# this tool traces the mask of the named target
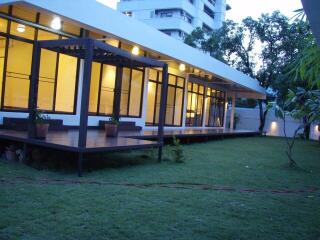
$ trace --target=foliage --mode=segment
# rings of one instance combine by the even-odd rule
[[[291,21],[286,17],[277,11],[271,14],[262,14],[258,20],[255,20],[250,17],[246,18],[240,23],[236,23],[232,21],[226,21],[221,29],[215,30],[211,33],[201,32],[200,28],[186,38],[186,43],[192,46],[200,49],[214,57],[232,66],[246,74],[258,80],[261,86],[269,90],[266,101],[259,101],[260,117],[260,124],[259,129],[262,134],[265,123],[266,116],[268,112],[268,108],[264,108],[270,101],[274,101],[277,95],[279,88],[284,89],[289,89],[286,84],[290,84],[289,77],[283,76],[287,70],[287,66],[298,57],[308,42],[311,33],[307,23],[300,20]],[[278,79],[286,77],[285,82]]]
[[[49,122],[47,121],[51,119],[50,118],[47,114],[43,114],[43,112],[39,110],[35,110],[34,115],[35,113],[35,124],[44,124]]]
[[[120,120],[119,119],[114,116],[116,115],[112,115],[109,120],[110,123],[115,125],[119,125],[120,124]]]
[[[307,90],[303,88],[299,87],[294,91],[290,90],[287,99],[281,99],[275,109],[276,117],[283,119],[284,127],[284,133],[287,145],[287,151],[286,151],[289,161],[290,166],[297,166],[296,162],[293,158],[293,148],[297,137],[300,131],[306,127],[314,123],[318,123],[320,120],[320,90]],[[302,123],[300,124],[294,132],[293,136],[291,139],[287,136],[286,127],[286,115],[293,117],[295,119],[303,119]]]
[[[184,159],[185,161],[183,146],[181,144],[179,139],[178,139],[174,136],[172,140],[172,150],[174,157],[175,162],[178,163],[184,163]]]

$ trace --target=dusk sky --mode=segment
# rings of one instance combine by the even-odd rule
[[[284,14],[289,17],[291,17],[294,15],[293,11],[297,9],[302,8],[301,1],[299,0],[240,0],[227,0],[227,3],[233,8],[227,12],[227,18],[236,21],[240,21],[247,16],[251,16],[255,18],[259,17],[262,13],[270,13],[276,10],[280,10]],[[113,8],[116,8],[116,4],[117,0],[98,0]]]

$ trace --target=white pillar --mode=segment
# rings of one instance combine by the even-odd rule
[[[226,128],[227,120],[228,106],[228,98],[227,94],[228,95],[226,91],[225,97],[225,101],[224,112],[223,127],[225,130]]]
[[[232,94],[232,107],[230,117],[230,129],[233,130],[234,128],[234,122],[235,110],[236,96],[234,92]]]

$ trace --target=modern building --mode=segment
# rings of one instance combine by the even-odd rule
[[[207,31],[210,31],[221,27],[223,22],[225,19],[225,14],[227,7],[226,0],[160,0],[162,1],[154,0],[120,0],[117,6],[118,11],[119,11],[126,15],[137,19],[177,39],[183,39],[186,34],[190,34],[193,30],[199,27]]]
[[[47,141],[36,140],[24,133],[0,132],[0,138],[53,147],[66,150],[83,152],[111,149],[136,148],[140,146],[155,146],[155,143],[124,138],[114,139],[107,139],[101,135],[89,135],[89,129],[98,127],[101,121],[108,121],[110,116],[118,116],[122,122],[130,122],[146,130],[158,129],[159,141],[158,145],[161,149],[163,142],[163,131],[170,129],[225,129],[227,102],[229,96],[234,104],[236,97],[261,99],[265,98],[265,91],[257,81],[219,61],[137,20],[128,17],[93,0],[80,0],[76,1],[66,0],[0,0],[0,125],[5,128],[5,120],[17,119],[28,120],[33,124],[34,110],[38,109],[48,114],[52,120],[60,121],[62,125],[71,129],[79,129],[79,136],[67,131],[63,133],[53,133]]]

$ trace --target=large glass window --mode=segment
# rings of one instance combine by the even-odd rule
[[[184,89],[185,79],[171,74],[169,74],[168,85],[167,99],[166,106],[165,125],[170,126],[182,126],[182,120],[184,93]],[[159,117],[160,103],[162,80],[162,73],[151,68],[149,72],[148,95],[147,115],[146,122],[147,125],[157,125],[159,122]]]
[[[212,88],[208,88],[207,91],[206,96],[207,94],[206,103],[206,126],[209,127],[223,127],[224,122],[225,106],[225,92],[219,91]]]
[[[121,91],[121,95],[120,114],[123,117],[140,117],[141,115],[142,102],[143,86],[144,71],[139,69],[135,69],[123,68],[123,74]]]
[[[198,127],[202,126],[203,118],[204,95],[204,87],[205,86],[190,82],[188,84],[188,96],[187,109],[186,122],[186,126],[193,126]]]
[[[5,84],[4,107],[6,109],[18,108],[19,109],[24,109],[28,107],[29,86],[30,82],[29,78],[31,71],[31,67],[33,46],[32,44],[11,39],[9,41],[8,52]]]
[[[17,21],[10,21],[0,18],[0,31],[4,37],[0,37],[0,99],[1,109],[11,110],[26,110],[28,106],[28,102],[32,57],[33,45],[33,41],[37,36],[37,40],[50,40],[63,38],[63,36],[51,32],[38,29],[30,26],[26,23],[21,24]],[[38,96],[38,105],[39,109],[51,112],[59,112],[74,113],[75,103],[78,59],[46,50],[41,50],[41,56],[39,73]],[[37,18],[37,12],[28,7],[13,6],[12,11],[12,15],[17,18],[32,22],[35,22],[40,19],[40,24],[47,25],[53,19],[40,13],[40,18]],[[65,29],[69,29],[69,25],[66,23]],[[7,31],[13,36],[10,38]]]

